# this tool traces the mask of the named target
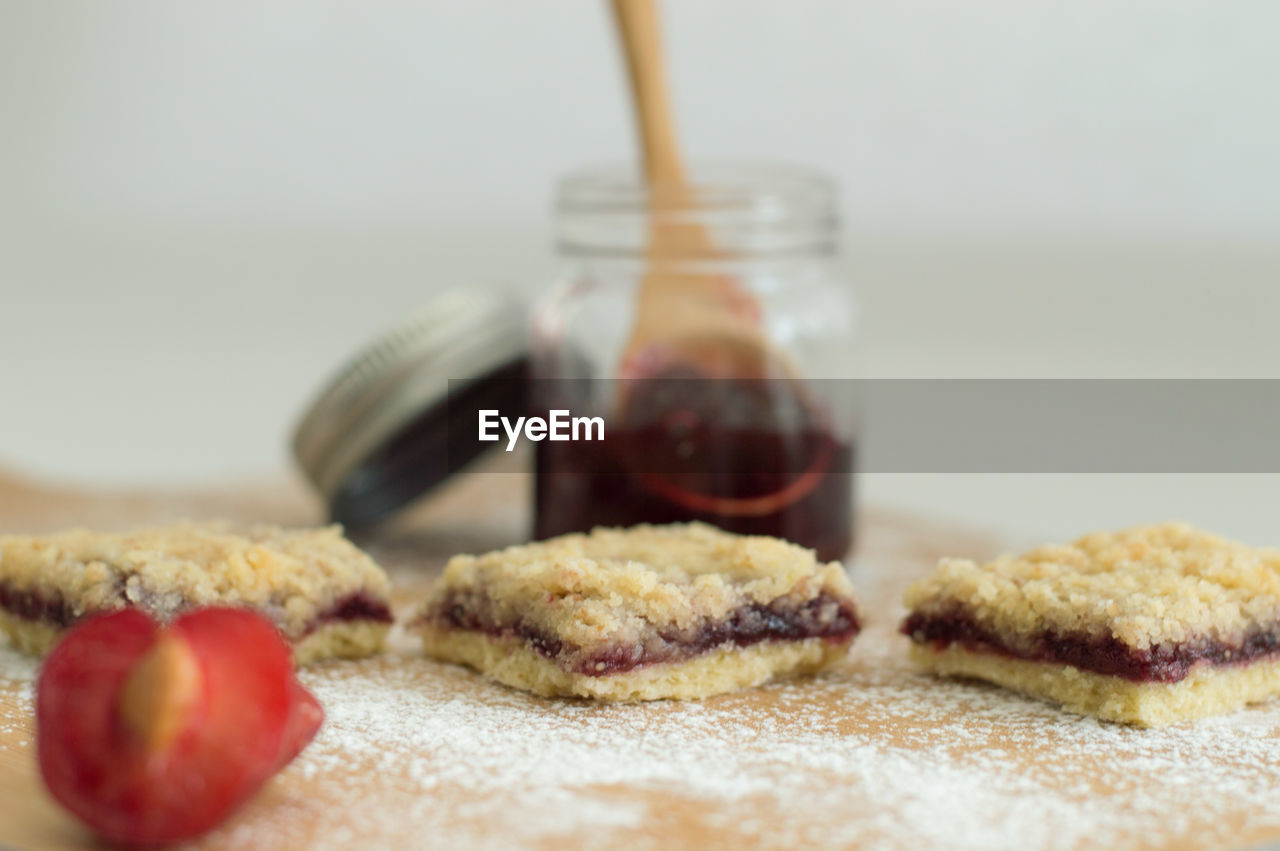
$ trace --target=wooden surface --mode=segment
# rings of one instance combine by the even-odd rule
[[[207,848],[396,847],[708,847],[1037,848],[1181,848],[1242,846],[1280,837],[1280,709],[1273,705],[1208,722],[1152,732],[1099,724],[978,684],[932,681],[908,670],[897,625],[901,587],[944,554],[991,556],[1001,541],[919,517],[874,510],[863,515],[859,553],[852,572],[869,624],[847,664],[830,674],[694,703],[607,706],[538,699],[487,683],[469,672],[422,659],[402,635],[382,659],[325,665],[303,676],[325,705],[329,720],[317,741],[254,801],[198,846]],[[297,490],[279,486],[168,494],[82,493],[0,478],[0,531],[41,531],[78,523],[109,528],[183,517],[305,522],[316,519],[314,506]],[[401,609],[407,610],[445,554],[517,541],[525,528],[523,476],[489,472],[463,481],[371,547],[392,568]],[[51,801],[37,780],[32,744],[30,664],[0,647],[0,846],[35,849],[90,847],[93,840]]]

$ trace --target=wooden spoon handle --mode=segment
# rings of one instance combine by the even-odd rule
[[[697,218],[698,209],[679,153],[663,67],[658,16],[654,0],[610,0],[628,71],[650,196],[650,234],[646,272],[639,288],[635,321],[620,371],[626,377],[642,376],[681,358],[709,375],[728,374],[763,375],[768,352],[761,328],[758,302],[727,276],[681,271],[680,265],[689,260],[707,261],[719,255],[710,234]]]
[[[680,187],[685,183],[685,173],[677,147],[673,120],[663,70],[657,9],[653,0],[612,0],[615,21],[623,48],[637,116],[647,179],[652,184]]]

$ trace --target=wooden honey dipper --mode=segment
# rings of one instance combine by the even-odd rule
[[[696,270],[697,263],[713,264],[726,258],[699,220],[700,200],[688,182],[676,140],[663,71],[657,12],[653,0],[612,0],[612,8],[626,59],[648,187],[649,239],[645,273],[638,289],[635,322],[621,360],[619,375],[625,380],[619,399],[620,420],[644,422],[654,416],[706,423],[707,405],[739,409],[786,402],[794,409],[810,407],[788,359],[764,336],[760,303],[729,275]],[[750,496],[714,495],[689,488],[689,476],[672,476],[645,468],[655,448],[649,445],[639,447],[642,459],[636,473],[645,488],[690,511],[726,518],[766,516],[806,497],[820,484],[832,461],[832,444],[824,439],[806,466],[775,492]],[[673,377],[696,379],[692,383],[659,381]],[[701,385],[699,379],[714,379],[715,388]],[[767,424],[772,413],[765,413],[760,422]]]
[[[649,194],[649,239],[645,274],[638,291],[634,326],[621,360],[620,375],[624,378],[653,376],[677,367],[708,377],[762,378],[787,374],[778,353],[772,351],[763,332],[759,301],[727,275],[688,271],[690,262],[713,262],[724,257],[698,219],[699,199],[688,181],[676,139],[664,74],[657,11],[653,0],[612,0],[612,7],[626,61]]]

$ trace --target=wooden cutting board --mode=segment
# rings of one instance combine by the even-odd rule
[[[1023,848],[1186,848],[1243,846],[1280,837],[1280,702],[1201,723],[1148,732],[1081,719],[981,684],[932,680],[910,672],[897,626],[901,588],[944,554],[992,556],[1001,540],[924,517],[873,509],[863,515],[853,575],[868,623],[847,664],[832,673],[698,702],[616,706],[539,699],[487,683],[470,672],[422,659],[402,634],[381,659],[323,665],[303,674],[326,708],[327,724],[311,747],[239,814],[196,847],[273,849],[320,848],[696,847]],[[319,513],[300,487],[272,484],[178,493],[86,493],[0,478],[0,531],[43,531],[72,524],[111,528],[183,518],[311,522]],[[488,470],[453,486],[369,547],[393,572],[401,614],[407,612],[445,556],[518,541],[525,533],[526,476]],[[32,744],[31,686],[34,664],[0,646],[0,846],[38,849],[92,847],[93,839],[53,803],[38,782]]]

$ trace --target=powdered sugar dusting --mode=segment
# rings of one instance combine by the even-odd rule
[[[1239,845],[1280,837],[1280,701],[1216,719],[1151,731],[1099,723],[980,684],[935,681],[912,672],[905,661],[906,641],[894,633],[902,584],[930,565],[916,536],[891,537],[881,526],[853,575],[870,623],[847,664],[828,674],[701,701],[624,705],[538,699],[485,681],[470,672],[421,658],[409,638],[396,634],[392,653],[374,660],[329,664],[301,675],[326,707],[327,722],[316,742],[241,815],[206,839],[203,846],[273,848],[578,846],[609,848],[853,846],[874,849],[1173,848]],[[31,662],[0,648],[0,753],[28,745]],[[953,540],[936,544],[950,551],[984,555]]]
[[[1095,848],[1101,836],[1109,847],[1175,847],[1184,843],[1221,845],[1280,833],[1280,706],[1155,732],[1083,720],[982,685],[933,682],[883,659],[856,660],[829,676],[693,703],[610,706],[540,700],[483,682],[470,673],[410,656],[368,664],[361,677],[338,665],[305,676],[330,713],[324,733],[289,772],[300,790],[342,777],[340,799],[290,798],[296,819],[262,819],[222,833],[221,840],[285,841],[300,820],[312,825],[323,846],[341,846],[344,837],[392,841],[399,836],[433,836],[443,845],[498,848],[517,843],[591,840],[604,847],[664,846],[672,832],[692,843],[709,838],[773,847],[813,844],[875,848]],[[887,646],[891,635],[883,629],[868,642]]]

